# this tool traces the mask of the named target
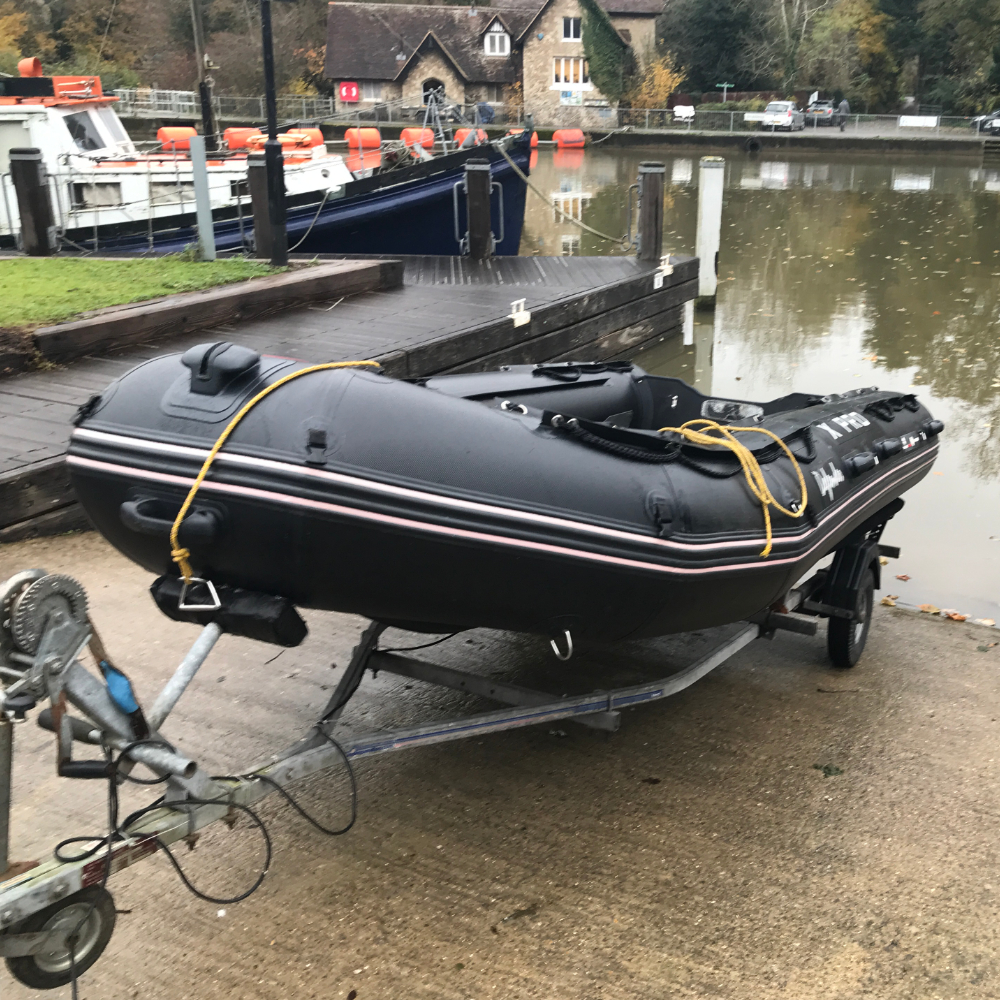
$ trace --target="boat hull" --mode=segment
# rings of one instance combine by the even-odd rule
[[[799,453],[809,492],[807,518],[774,517],[774,550],[765,558],[762,514],[741,476],[717,464],[727,458],[716,454],[663,464],[636,461],[587,446],[548,425],[534,398],[501,410],[499,397],[470,399],[434,385],[414,385],[359,371],[314,373],[272,394],[246,416],[212,467],[192,506],[199,518],[214,525],[208,536],[182,535],[201,574],[217,582],[285,596],[300,606],[348,612],[429,632],[481,626],[551,635],[563,631],[605,640],[673,633],[738,620],[773,604],[820,558],[926,475],[938,450],[926,410],[911,401],[885,421],[859,407],[894,397],[887,393],[817,404],[765,418]],[[293,371],[296,363],[276,360],[228,398],[186,399],[186,372],[175,357],[148,362],[119,381],[81,422],[72,437],[68,458],[75,491],[95,526],[122,552],[154,574],[174,572],[167,541],[169,524],[219,432],[254,387]],[[622,393],[634,392],[633,414],[644,406],[642,383],[654,383],[660,397],[674,386],[633,369],[601,384],[573,385],[620,407]],[[905,450],[854,479],[841,472],[849,454],[902,434],[911,442]],[[770,488],[788,504],[799,491],[791,462],[769,459],[766,472]],[[815,429],[839,418],[854,429],[833,438]],[[557,405],[568,412],[573,400],[563,392]],[[147,511],[139,525],[128,511]]]
[[[501,153],[491,146],[442,156],[436,161],[399,170],[399,177],[407,178],[394,183],[394,174],[363,179],[348,186],[346,196],[324,202],[322,191],[298,196],[287,204],[288,246],[301,253],[403,255],[460,255],[461,249],[455,235],[454,187],[464,179],[464,160],[476,155],[490,159],[492,178],[503,190],[502,198],[494,191],[493,204],[494,233],[499,239],[495,252],[499,255],[518,255],[525,207],[526,186]],[[197,241],[196,214],[190,212],[156,220],[151,232],[145,220],[101,227],[96,236],[92,228],[69,229],[64,235],[70,244],[85,251],[178,253]],[[253,248],[253,221],[249,203],[240,211],[233,208],[214,213],[215,247],[219,253],[249,251]],[[508,154],[525,176],[529,171],[530,148],[525,144],[514,144]],[[459,197],[459,232],[466,231],[464,197]]]

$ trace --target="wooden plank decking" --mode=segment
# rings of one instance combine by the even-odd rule
[[[0,541],[71,525],[75,506],[61,459],[77,407],[141,361],[207,341],[229,339],[267,353],[318,361],[372,358],[380,360],[392,375],[417,377],[443,371],[472,370],[572,356],[609,357],[651,339],[679,330],[682,303],[695,296],[696,259],[680,259],[660,290],[653,290],[653,266],[630,257],[501,257],[478,264],[464,258],[406,258],[402,287],[292,309],[264,318],[135,346],[99,357],[87,357],[58,370],[32,372],[0,380]],[[509,317],[513,300],[522,298],[532,313],[531,324],[515,329]]]

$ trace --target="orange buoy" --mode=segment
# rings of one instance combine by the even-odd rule
[[[157,130],[156,138],[164,150],[171,151],[190,150],[190,138],[197,135],[196,129],[192,127],[162,127]]]
[[[553,134],[553,139],[556,143],[558,148],[582,148],[585,144],[585,135],[581,129],[558,129]]]
[[[466,128],[462,128],[455,131],[455,141],[458,146],[462,145],[466,138],[472,131],[472,129]],[[477,132],[477,144],[483,143],[488,141],[488,136],[484,130],[480,129]]]
[[[381,136],[378,128],[352,128],[347,129],[345,134],[349,147],[353,148],[370,149],[378,149],[381,145]]]
[[[536,131],[531,133],[530,148],[534,149],[538,147],[538,135]],[[514,128],[507,131],[506,135],[511,136],[520,134],[524,132],[524,128]]]
[[[229,150],[243,149],[247,148],[247,142],[250,137],[254,136],[261,135],[261,129],[254,127],[230,127],[225,129],[223,137]]]
[[[290,132],[280,133],[277,137],[283,152],[311,148],[312,142],[311,137],[300,132]],[[267,138],[265,134],[247,136],[246,145],[248,149],[258,151],[264,148]]]
[[[305,128],[291,129],[285,134],[296,134],[306,136],[309,140],[309,146],[314,147],[325,144],[325,138],[320,128]]]
[[[432,129],[428,128],[411,128],[403,128],[400,134],[400,138],[406,146],[411,147],[418,145],[429,150],[433,148],[434,142],[434,133]]]

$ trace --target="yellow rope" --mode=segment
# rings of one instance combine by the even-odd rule
[[[731,451],[739,461],[751,493],[761,504],[764,517],[766,533],[766,544],[760,555],[764,558],[770,554],[772,547],[772,534],[770,512],[771,506],[792,518],[802,517],[806,509],[808,496],[806,484],[799,464],[792,452],[778,435],[767,429],[758,427],[726,427],[708,419],[690,420],[678,428],[668,427],[660,428],[660,433],[671,432],[678,434],[691,443],[704,446],[722,446]],[[786,509],[775,499],[766,482],[758,461],[750,450],[735,438],[735,433],[762,433],[777,443],[791,462],[795,470],[801,492],[801,501],[797,510]]]
[[[187,513],[196,494],[221,448],[246,414],[260,401],[279,387],[296,378],[317,371],[350,367],[360,367],[365,366],[380,367],[376,361],[364,360],[321,364],[301,369],[283,377],[265,388],[245,404],[233,418],[220,435],[210,451],[184,501],[173,523],[170,534],[171,557],[178,565],[186,583],[190,583],[193,573],[189,560],[191,554],[189,550],[179,545],[179,533],[182,522]]]

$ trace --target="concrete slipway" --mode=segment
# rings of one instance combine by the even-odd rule
[[[755,1000],[851,1000],[855,998],[985,998],[998,996],[997,750],[1000,654],[993,630],[878,607],[867,652],[854,672],[833,672],[820,639],[788,634],[754,644],[674,699],[626,713],[621,731],[528,729],[372,759],[359,767],[360,817],[350,834],[325,839],[274,798],[262,808],[275,840],[276,860],[260,893],[223,911],[190,897],[162,858],[122,872],[110,884],[122,914],[107,953],[80,983],[87,1000],[259,998],[556,998],[751,997]],[[179,705],[166,732],[222,772],[280,748],[311,722],[364,624],[347,616],[310,614],[311,635],[300,648],[285,651],[226,636]],[[73,574],[86,586],[106,644],[147,697],[170,673],[194,636],[194,628],[165,620],[145,593],[148,577],[91,533],[19,542],[0,548],[0,578],[28,565]],[[691,658],[705,637],[584,648],[568,665],[558,665],[542,640],[478,630],[416,655],[561,691],[592,683],[600,667],[610,686]],[[103,786],[55,779],[51,735],[30,724],[17,728],[13,849],[19,859],[45,854],[60,837],[102,829]],[[369,730],[459,708],[460,696],[434,701],[418,684],[382,675],[366,678],[344,721]],[[198,885],[222,894],[244,882],[257,850],[245,827],[216,824],[181,859]],[[346,814],[347,785],[336,773],[304,787],[303,803],[331,824]],[[9,1000],[38,996],[2,975],[0,995]],[[414,637],[390,632],[404,646]]]

